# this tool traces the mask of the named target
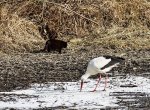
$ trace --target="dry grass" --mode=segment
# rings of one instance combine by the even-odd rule
[[[15,52],[27,52],[42,48],[44,42],[38,33],[37,26],[41,24],[42,18],[44,22],[48,22],[50,28],[57,30],[60,39],[63,39],[62,37],[66,37],[65,39],[74,39],[74,41],[70,40],[70,43],[74,45],[100,45],[101,47],[117,49],[150,49],[150,17],[150,2],[147,0],[79,0],[75,1],[65,0],[60,1],[46,0],[21,0],[20,2],[16,1],[9,0],[5,4],[2,0],[0,7],[0,37],[1,37],[0,41],[0,45],[1,51],[6,53]],[[80,39],[80,41],[77,40]]]
[[[83,40],[84,45],[97,45],[101,47],[103,47],[109,49],[109,48],[119,50],[149,50],[150,48],[150,30],[147,28],[140,26],[142,27],[136,27],[124,28],[126,29],[122,28],[116,28],[114,27],[108,30],[104,33],[99,35],[92,35],[90,36],[95,36],[95,38],[87,37],[87,38]]]
[[[39,35],[37,28],[37,26],[30,21],[19,17],[15,14],[8,15],[7,12],[7,7],[5,7],[1,9],[1,19],[2,23],[0,25],[0,37],[1,37],[0,41],[0,45],[1,51],[5,53],[20,52],[26,52],[33,51],[35,49],[40,49],[44,42],[44,41]]]
[[[150,38],[149,40],[145,38],[141,38],[136,36],[129,37],[131,36],[126,36],[125,39],[119,38],[111,36],[112,37],[108,37],[99,39],[98,43],[97,41],[96,43],[101,45],[102,47],[114,49],[121,50],[143,50],[150,49]]]

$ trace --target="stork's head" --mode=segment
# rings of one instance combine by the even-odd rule
[[[91,75],[87,73],[85,73],[81,78],[81,82],[80,91],[82,91],[83,84],[86,79]]]

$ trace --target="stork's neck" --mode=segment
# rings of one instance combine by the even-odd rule
[[[81,77],[81,80],[85,81],[85,80],[91,75],[87,73],[85,74]]]

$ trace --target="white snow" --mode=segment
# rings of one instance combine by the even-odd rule
[[[66,106],[70,108],[77,109],[81,109],[86,108],[91,109],[95,108],[116,107],[120,105],[117,105],[118,99],[114,96],[110,95],[111,93],[116,92],[140,92],[150,94],[150,79],[139,76],[128,76],[124,78],[120,77],[122,76],[118,76],[116,77],[110,77],[108,83],[108,87],[106,91],[102,91],[104,87],[104,79],[102,79],[102,80],[99,87],[98,87],[96,92],[89,92],[94,89],[96,82],[97,84],[96,80],[90,79],[87,80],[87,83],[84,83],[82,92],[79,91],[80,87],[80,81],[76,82],[49,82],[50,83],[39,85],[41,84],[33,84],[32,83],[31,88],[24,90],[15,90],[11,92],[0,92],[0,96],[5,95],[3,98],[5,100],[11,98],[15,100],[10,100],[4,101],[0,100],[0,109],[8,108],[27,109],[40,108],[49,107]],[[133,84],[137,86],[138,87],[120,87],[120,85],[126,85],[129,84]]]

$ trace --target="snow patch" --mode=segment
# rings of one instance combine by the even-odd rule
[[[111,93],[122,92],[140,92],[148,94],[150,94],[150,79],[138,76],[130,76],[124,77],[119,76],[115,77],[110,77],[108,83],[108,87],[106,91],[102,91],[104,87],[104,78],[101,82],[96,92],[89,92],[94,89],[96,82],[97,84],[96,80],[87,79],[87,83],[84,83],[82,92],[79,91],[80,87],[80,81],[76,82],[50,82],[46,84],[33,84],[32,83],[31,88],[24,90],[15,90],[11,92],[0,92],[0,95],[2,99],[0,102],[0,109],[8,108],[27,109],[40,108],[49,107],[66,106],[70,108],[79,109],[87,108],[90,109],[95,108],[118,107],[119,105],[117,104],[118,100],[116,96],[111,95]],[[128,84],[136,85],[132,87],[121,87],[121,85],[129,85]],[[5,95],[4,96],[4,97],[1,96]]]

